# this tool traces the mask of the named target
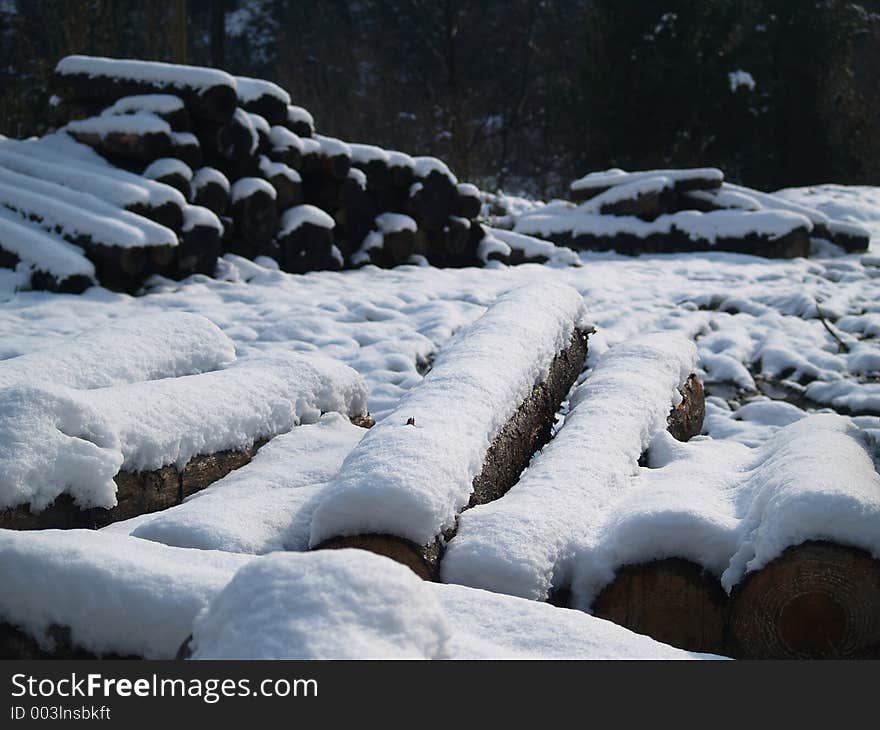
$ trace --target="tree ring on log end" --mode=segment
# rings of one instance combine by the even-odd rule
[[[730,629],[735,655],[742,658],[880,658],[880,565],[867,552],[826,542],[810,541],[789,549],[762,569],[749,574],[733,594]]]
[[[717,578],[695,563],[680,558],[670,558],[648,563],[624,566],[618,570],[614,580],[602,590],[591,609],[594,615],[673,646],[686,650],[719,654],[725,653],[725,632],[728,614],[728,599]]]

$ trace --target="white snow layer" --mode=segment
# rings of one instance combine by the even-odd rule
[[[19,628],[36,638],[43,649],[51,650],[55,644],[48,630],[55,625],[69,628],[73,645],[98,654],[107,653],[142,656],[149,659],[172,659],[191,630],[192,620],[249,560],[249,556],[173,548],[125,536],[90,530],[61,530],[27,531],[0,530],[0,580],[5,588],[0,593],[0,619]]]
[[[101,116],[114,116],[144,111],[156,114],[168,114],[184,110],[184,103],[178,96],[166,94],[146,94],[123,97],[101,112]]]
[[[454,523],[457,514],[467,503],[489,445],[534,387],[547,376],[552,359],[569,344],[575,328],[582,325],[585,315],[582,297],[568,286],[536,284],[515,289],[498,299],[479,320],[456,336],[450,346],[444,349],[420,385],[407,393],[391,414],[371,429],[346,460],[312,518],[311,545],[332,537],[369,533],[388,533],[425,545]]]
[[[64,57],[56,66],[55,72],[64,75],[83,74],[93,78],[104,77],[205,90],[213,86],[226,86],[236,88],[236,81],[231,75],[217,69],[159,62],[74,55]]]
[[[0,248],[15,255],[22,261],[33,266],[37,270],[51,274],[60,280],[71,276],[82,275],[94,280],[95,272],[93,264],[86,258],[81,249],[54,235],[42,230],[11,212],[0,208]]]
[[[202,167],[195,172],[191,181],[191,186],[193,191],[197,191],[209,184],[215,184],[228,192],[230,188],[230,183],[227,177],[220,171],[211,167]]]
[[[687,659],[704,657],[669,647],[578,611],[557,608],[459,586],[442,586],[421,581],[408,569],[388,559],[358,550],[333,550],[307,554],[279,553],[254,560],[243,567],[193,623],[193,659],[449,659],[492,658]]]
[[[331,216],[321,209],[309,204],[302,204],[288,209],[282,214],[280,222],[278,235],[283,237],[291,233],[304,224],[309,224],[320,228],[331,229],[335,228],[335,222]]]
[[[277,193],[274,187],[267,181],[260,178],[250,177],[246,177],[238,180],[232,184],[230,194],[230,199],[233,204],[239,201],[261,192],[267,195],[273,200],[277,198]]]
[[[192,180],[193,172],[191,168],[184,162],[175,158],[161,158],[152,162],[143,172],[143,176],[152,179],[157,179],[168,176],[177,175],[181,177],[188,182]]]
[[[234,343],[215,325],[203,316],[184,312],[160,312],[120,319],[21,356],[0,360],[0,388],[16,385],[63,386],[76,389],[86,390],[195,374],[217,369],[235,359]]]
[[[692,179],[698,179],[718,183],[723,182],[723,174],[720,170],[713,168],[679,169],[669,169],[628,172],[615,168],[600,172],[591,173],[573,182],[569,188],[573,191],[587,189],[611,187],[628,183],[632,183],[649,178],[663,177],[676,183]]]
[[[536,456],[517,484],[499,500],[467,510],[461,514],[457,536],[450,541],[441,565],[442,580],[543,601],[554,585],[561,585],[571,569],[570,560],[583,535],[597,529],[605,509],[629,487],[636,472],[639,458],[656,433],[664,429],[669,411],[682,400],[678,389],[695,367],[696,349],[692,342],[674,334],[658,333],[635,338],[610,349],[571,398],[571,409],[556,437]]]
[[[241,102],[245,104],[255,101],[262,96],[274,97],[286,105],[290,105],[291,100],[289,95],[286,91],[276,84],[267,80],[238,76],[235,79],[238,97]]]

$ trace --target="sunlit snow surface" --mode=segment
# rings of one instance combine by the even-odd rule
[[[136,316],[172,311],[197,313],[211,320],[234,344],[237,358],[273,357],[292,352],[313,353],[340,360],[360,373],[370,389],[369,408],[378,420],[393,410],[403,394],[420,382],[431,357],[457,332],[477,319],[500,294],[526,283],[569,284],[580,293],[597,331],[590,339],[590,368],[612,346],[642,333],[670,331],[697,341],[697,369],[709,392],[704,434],[724,443],[736,465],[750,463],[742,449],[759,449],[782,428],[826,407],[851,416],[869,447],[880,437],[880,251],[875,240],[868,254],[786,261],[717,253],[625,257],[614,254],[580,254],[583,267],[561,268],[536,265],[457,270],[407,266],[388,271],[370,267],[345,273],[319,272],[297,277],[280,272],[270,259],[254,262],[230,255],[219,262],[216,279],[196,275],[183,283],[155,279],[145,296],[133,297],[96,288],[78,296],[15,291],[18,275],[0,270],[0,360],[50,348],[83,331],[103,332]],[[83,644],[93,649],[169,656],[199,610],[206,606],[245,560],[231,559],[236,553],[265,553],[284,545],[305,547],[315,497],[359,438],[358,430],[333,416],[286,440],[313,479],[293,478],[278,447],[175,511],[114,526],[100,533],[0,534],[0,580],[33,587],[0,605],[4,615],[37,633],[52,623],[68,623]],[[475,656],[657,656],[654,648],[591,627],[606,625],[583,614],[460,587],[439,589],[424,600],[446,616],[442,652],[426,651],[427,655]],[[880,234],[880,190],[823,186],[783,193],[843,220],[862,223]],[[128,620],[111,606],[140,601],[139,621],[174,622],[175,637],[157,631],[132,644]],[[241,587],[262,579],[265,585],[308,585],[308,570],[298,579],[279,563],[240,579]],[[484,611],[489,626],[505,620],[509,630],[493,638],[466,619],[469,609]],[[698,515],[719,534],[728,529],[723,509],[712,513],[709,491]],[[545,638],[525,648],[509,642],[540,624]],[[197,555],[184,583],[163,567],[179,564]],[[52,597],[69,575],[81,599]],[[165,577],[178,593],[153,593],[148,603],[143,597]],[[706,471],[696,457],[676,458],[676,468]],[[238,486],[238,515],[219,508]],[[607,529],[624,536],[622,521],[611,512]],[[368,645],[366,655],[384,652],[386,638]],[[216,610],[226,610],[239,599],[231,593]],[[36,571],[46,572],[46,582],[24,581]],[[348,566],[335,566],[345,591]],[[593,577],[581,575],[585,591]]]

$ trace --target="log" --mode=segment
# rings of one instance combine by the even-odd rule
[[[97,655],[87,650],[77,647],[72,641],[70,628],[56,624],[51,625],[47,632],[54,644],[54,648],[48,651],[40,647],[37,641],[24,631],[6,622],[0,621],[0,660],[92,660],[96,659],[117,660],[141,660],[141,656],[128,656],[113,654]]]
[[[676,557],[644,564],[623,566],[617,573],[613,582],[606,586],[593,603],[591,611],[594,615],[676,647],[692,651],[720,654],[726,653],[725,633],[729,608],[727,596],[716,577],[705,571],[697,564]]]
[[[64,99],[73,102],[107,103],[129,96],[166,93],[180,96],[193,116],[225,123],[238,105],[234,79],[222,71],[144,61],[91,58],[83,56],[70,56],[59,62],[50,80],[50,89]]]
[[[700,433],[705,415],[705,392],[702,384],[695,374],[691,374],[681,389],[683,401],[670,412],[667,421],[669,433],[678,440],[685,442]]]
[[[723,176],[719,170],[710,168],[698,169],[661,170],[641,171],[626,173],[596,173],[573,183],[570,188],[571,192],[571,199],[575,202],[584,202],[618,185],[633,182],[651,177],[665,176],[672,178],[673,188],[676,193],[683,193],[696,190],[715,190],[721,187],[723,180]]]
[[[233,186],[230,213],[235,223],[235,230],[237,237],[237,248],[232,251],[251,258],[261,254],[266,246],[272,241],[278,228],[278,219],[275,190],[265,180],[253,179],[260,185],[250,185],[245,188],[242,184],[250,181],[242,178]],[[246,189],[245,193],[238,192]]]
[[[212,168],[201,168],[194,173],[191,188],[191,195],[193,204],[207,208],[220,217],[225,214],[229,205],[229,182],[220,172]]]
[[[865,551],[821,541],[810,541],[788,549],[779,557],[761,569],[751,573],[733,590],[730,624],[732,654],[739,658],[821,658],[825,659],[880,658],[880,563]]]
[[[103,135],[94,133],[69,130],[69,134],[77,141],[90,147],[107,160],[125,166],[143,167],[143,164],[165,157],[175,157],[175,150],[170,133],[163,132],[152,132],[144,134],[129,134],[122,132],[113,132]]]
[[[340,254],[334,255],[334,242],[333,229],[327,227],[305,222],[294,229],[278,237],[277,242],[278,247],[277,260],[283,271],[300,274],[317,270],[340,270],[343,262]]]
[[[196,224],[182,233],[180,238],[180,242],[173,258],[162,272],[164,276],[178,280],[197,273],[209,276],[214,274],[217,258],[222,254],[222,232],[213,226]]]
[[[117,506],[110,509],[98,508],[81,509],[68,495],[62,495],[40,513],[33,513],[25,506],[0,511],[0,528],[19,530],[54,529],[98,529],[114,522],[159,511],[180,503],[186,497],[205,488],[230,472],[248,463],[260,447],[267,442],[264,438],[247,449],[226,451],[194,457],[180,470],[172,465],[148,472],[119,472],[114,479],[117,485]]]
[[[408,213],[423,227],[429,230],[436,231],[442,230],[449,220],[456,202],[457,192],[456,185],[445,175],[433,169],[428,175],[413,186],[413,190],[408,202]]]
[[[493,440],[486,453],[480,473],[473,479],[473,493],[465,509],[497,499],[507,492],[518,480],[534,453],[549,441],[552,426],[559,407],[580,373],[586,358],[588,332],[576,330],[568,346],[553,358],[547,378],[536,386]],[[367,534],[327,539],[313,549],[354,547],[368,550],[395,560],[409,567],[419,576],[428,580],[437,580],[439,565],[445,543],[454,536],[455,530],[450,530],[427,545],[417,545],[411,541],[387,534]]]

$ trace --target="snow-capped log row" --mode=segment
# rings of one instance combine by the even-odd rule
[[[572,582],[574,605],[675,646],[752,658],[841,657],[877,656],[880,638],[880,483],[862,433],[847,418],[815,414],[784,427],[757,449],[733,442],[704,440],[681,445],[660,434],[650,449],[651,469],[643,469],[626,494],[606,511],[602,525],[576,552]]]
[[[95,283],[95,269],[81,249],[27,221],[9,210],[0,209],[0,266],[16,269],[23,277],[25,287],[69,293],[80,293]]]
[[[366,418],[366,388],[359,375],[346,366],[326,358],[297,356],[234,360],[230,342],[211,324],[199,317],[184,315],[143,320],[144,340],[128,341],[113,330],[59,347],[57,360],[47,351],[0,362],[0,431],[11,446],[0,458],[0,525],[13,528],[95,526],[168,507],[248,461],[260,443],[301,423],[315,421],[322,412],[338,412],[358,421]],[[43,364],[44,380],[27,379],[27,373]],[[110,357],[105,350],[119,339],[119,346]]]
[[[310,543],[312,547],[359,547],[390,556],[406,564],[425,578],[434,577],[446,537],[455,530],[459,513],[467,507],[496,499],[515,483],[536,449],[548,441],[556,412],[582,368],[586,353],[587,328],[581,295],[565,285],[534,284],[516,289],[499,298],[478,321],[459,333],[441,354],[421,383],[408,392],[392,412],[368,432],[346,460],[313,514]]]
[[[68,56],[59,62],[52,77],[52,90],[65,101],[101,103],[109,99],[115,100],[128,96],[159,93],[164,94],[171,93],[183,99],[190,111],[196,118],[223,122],[230,117],[237,104],[237,86],[234,78],[221,70],[148,61],[81,56]]]
[[[542,237],[560,245],[582,250],[612,250],[627,254],[678,252],[710,250],[746,253],[775,258],[807,257],[810,252],[811,238],[827,240],[849,251],[866,250],[870,239],[868,231],[853,223],[832,220],[822,212],[777,196],[726,183],[720,170],[708,168],[689,170],[656,170],[629,172],[617,169],[589,174],[571,184],[572,198],[580,204],[557,202],[528,209],[511,221],[516,232]]]
[[[537,600],[547,600],[553,592],[565,591],[571,582],[574,556],[585,535],[598,528],[607,509],[631,487],[640,457],[657,433],[666,429],[672,409],[684,400],[680,390],[694,370],[697,350],[692,342],[674,334],[643,335],[612,348],[602,357],[585,382],[575,390],[565,422],[552,441],[532,461],[526,474],[499,500],[475,507],[461,515],[456,537],[450,541],[441,565],[441,580]]]
[[[0,534],[0,580],[7,589],[0,596],[0,659],[144,658],[363,659],[371,658],[470,659],[476,658],[691,659],[710,658],[675,649],[583,613],[461,587],[425,583],[391,560],[354,550],[302,554],[280,553],[263,557],[169,547],[103,531],[52,531]]]

